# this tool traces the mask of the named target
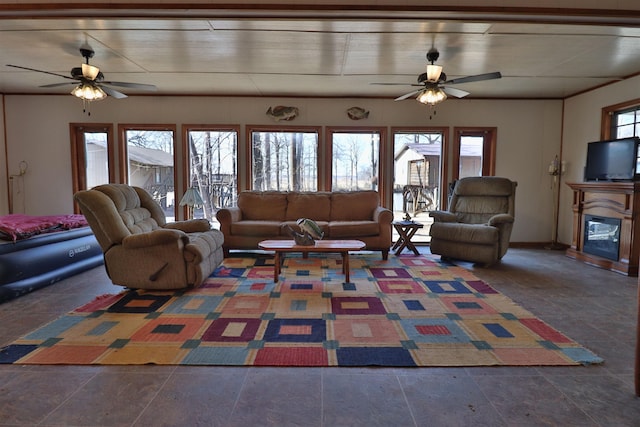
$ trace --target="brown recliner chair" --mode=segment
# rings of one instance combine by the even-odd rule
[[[79,205],[103,251],[106,271],[113,283],[131,288],[150,289],[176,289],[197,286],[201,284],[223,260],[223,234],[218,230],[211,229],[210,223],[205,218],[167,223],[165,215],[159,204],[142,188],[121,184],[106,184],[87,190],[78,192],[73,196]]]
[[[432,211],[429,215],[435,219],[430,229],[431,242],[430,247],[431,252],[446,258],[458,259],[483,264],[488,266],[502,259],[508,248],[515,215],[515,191],[517,183],[506,178],[498,177],[466,177],[456,182],[450,199],[448,211]]]

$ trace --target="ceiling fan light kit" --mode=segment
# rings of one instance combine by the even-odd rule
[[[100,87],[90,83],[83,82],[72,90],[70,93],[75,96],[85,101],[97,101],[105,99],[107,95]]]
[[[424,90],[417,96],[416,100],[421,103],[433,106],[447,99],[447,95],[443,90],[436,86],[437,87],[430,87]]]

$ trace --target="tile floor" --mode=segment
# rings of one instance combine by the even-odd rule
[[[501,264],[489,269],[463,264],[500,291],[605,359],[604,365],[581,367],[508,367],[395,369],[391,368],[258,368],[145,366],[29,366],[0,365],[0,426],[395,426],[640,426],[640,399],[634,396],[633,368],[635,337],[637,279],[585,265],[564,256],[564,252],[530,249],[510,249]],[[0,347],[99,295],[119,290],[108,282],[102,266],[12,301],[0,305]]]

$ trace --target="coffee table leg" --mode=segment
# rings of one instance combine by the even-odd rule
[[[348,251],[343,253],[343,272],[345,276],[345,282],[350,282],[350,274],[349,257],[349,253]]]
[[[281,263],[280,256],[280,252],[276,251],[275,253],[274,264],[274,283],[277,283],[279,279],[280,269],[281,266],[280,261]]]

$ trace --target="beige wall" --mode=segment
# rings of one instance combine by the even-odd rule
[[[397,102],[390,100],[352,99],[267,98],[263,99],[215,97],[172,97],[166,96],[132,97],[122,100],[109,99],[92,105],[90,118],[83,114],[81,102],[69,95],[51,96],[5,95],[7,129],[8,160],[5,167],[15,174],[20,161],[27,161],[30,169],[24,177],[25,213],[37,215],[68,213],[72,212],[71,166],[69,132],[69,123],[91,122],[114,123],[115,129],[119,123],[162,123],[178,125],[178,146],[181,138],[180,129],[181,124],[224,124],[241,125],[240,154],[245,154],[244,125],[275,124],[265,113],[269,106],[282,105],[298,106],[301,114],[293,121],[284,124],[320,126],[412,126],[416,127],[449,126],[452,134],[453,126],[496,126],[498,130],[496,174],[518,181],[517,218],[512,238],[514,242],[550,242],[552,216],[550,182],[547,172],[548,162],[559,152],[562,110],[562,101],[524,101],[448,100],[438,107],[436,116],[430,121],[427,107],[412,100]],[[346,111],[351,106],[359,106],[371,111],[369,118],[356,122],[347,118]],[[0,199],[3,213],[8,213],[4,206],[7,195],[3,189]],[[390,166],[393,159],[386,159]]]
[[[586,161],[587,142],[596,141],[600,139],[602,107],[605,107],[640,98],[640,76],[633,78],[629,79],[570,98],[565,101],[563,141],[563,157],[568,163],[567,171],[563,179],[563,184],[561,188],[561,200],[560,205],[559,228],[561,235],[560,241],[571,244],[572,232],[572,191],[564,182],[583,182],[583,172]]]

